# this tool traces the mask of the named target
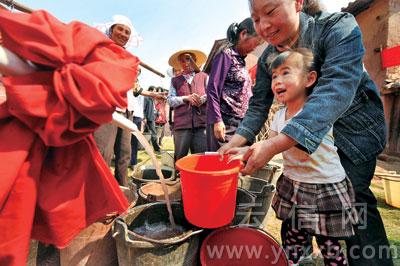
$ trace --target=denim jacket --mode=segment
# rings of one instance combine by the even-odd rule
[[[362,37],[360,29],[355,19],[351,14],[345,13],[329,14],[323,12],[314,17],[308,15],[304,13],[300,13],[300,36],[296,46],[312,49],[315,59],[315,64],[319,73],[319,79],[302,111],[284,128],[282,132],[297,141],[302,149],[311,154],[315,151],[328,131],[333,126],[335,144],[353,163],[358,164],[374,159],[384,148],[386,141],[386,128],[383,107],[378,90],[366,71],[362,61],[365,50],[362,43]],[[268,113],[274,97],[271,87],[271,77],[268,71],[268,57],[274,53],[278,53],[275,47],[269,45],[258,61],[256,83],[247,113],[236,133],[244,137],[249,141],[253,141],[268,117]]]

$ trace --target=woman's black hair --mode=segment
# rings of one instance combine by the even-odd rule
[[[232,23],[228,28],[227,33],[227,38],[230,43],[235,45],[239,42],[240,33],[245,30],[247,31],[247,34],[252,35],[256,35],[256,33],[253,22],[251,18],[247,18],[240,23],[241,24],[236,23]]]
[[[311,16],[314,16],[322,11],[321,4],[320,6],[319,0],[304,0],[303,5],[303,12]],[[248,0],[250,9],[251,11],[253,7],[253,0]]]

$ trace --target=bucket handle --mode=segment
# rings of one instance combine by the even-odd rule
[[[264,195],[267,193],[271,193],[276,191],[276,189],[274,185],[272,184],[266,184],[268,185],[264,185],[261,191],[261,194]],[[267,188],[271,188],[272,187],[273,189],[271,191]]]
[[[148,237],[137,234],[134,232],[130,230],[128,230],[126,223],[121,219],[116,219],[116,221],[115,222],[121,225],[125,230],[128,234],[133,236],[144,241],[150,242],[156,244],[169,244],[167,245],[173,244],[177,244],[185,240],[194,235],[201,233],[203,230],[204,229],[200,229],[195,231],[191,231],[187,233],[186,234],[184,237],[179,239],[175,241],[165,240],[159,240],[148,238]],[[117,236],[119,232],[118,231],[113,235]],[[131,242],[135,242],[135,241],[128,239],[130,243]]]

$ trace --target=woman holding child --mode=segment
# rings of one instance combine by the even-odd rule
[[[248,174],[263,166],[276,154],[284,152],[285,170],[277,185],[277,193],[273,205],[278,217],[284,220],[282,227],[282,238],[294,265],[298,263],[303,251],[300,247],[310,245],[308,235],[315,235],[327,265],[393,265],[389,252],[378,255],[380,250],[389,250],[388,242],[382,220],[376,205],[376,199],[369,188],[374,172],[378,155],[384,148],[386,140],[386,129],[383,109],[378,90],[362,65],[364,50],[360,29],[352,15],[345,13],[328,14],[319,10],[317,1],[295,0],[249,0],[251,14],[257,33],[270,45],[259,59],[256,82],[246,115],[230,142],[221,148],[219,152],[228,153],[243,152],[247,164],[242,173]],[[286,109],[278,113],[272,127],[273,134],[268,140],[254,144],[249,148],[237,149],[249,141],[253,141],[267,118],[274,96],[286,104]],[[346,216],[352,213],[353,187],[358,212],[367,212],[367,220],[360,219],[361,226],[354,226],[355,237]],[[334,258],[327,248],[340,249],[338,239],[345,239],[348,251],[347,262],[342,252],[336,252]],[[297,48],[307,48],[313,54],[312,67],[308,67],[309,54]],[[374,250],[376,257],[366,259],[365,248]],[[307,228],[297,226],[301,217]],[[308,207],[308,211],[304,214],[301,207]],[[343,216],[343,222],[339,222],[339,215]],[[305,91],[311,94],[306,98]],[[287,214],[289,208],[294,211]],[[350,219],[353,223],[358,219]]]

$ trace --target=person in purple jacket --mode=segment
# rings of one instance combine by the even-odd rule
[[[247,18],[239,24],[235,23],[231,24],[227,31],[227,38],[230,44],[223,49],[213,59],[211,71],[207,88],[207,99],[208,103],[207,108],[207,147],[208,151],[216,151],[235,134],[236,129],[244,116],[248,107],[249,100],[252,94],[251,90],[252,82],[249,74],[246,68],[245,57],[255,49],[263,41],[257,35],[251,18]]]

